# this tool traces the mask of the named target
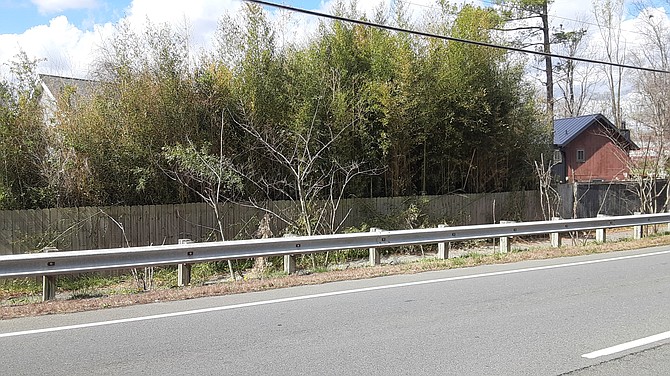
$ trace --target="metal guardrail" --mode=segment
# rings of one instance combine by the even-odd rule
[[[562,220],[479,225],[423,229],[325,235],[303,237],[262,239],[123,248],[12,255],[0,256],[0,278],[7,278],[33,276],[49,276],[87,272],[153,266],[199,263],[203,262],[313,253],[326,251],[361,248],[372,248],[441,243],[467,240],[553,233],[670,223],[670,213]]]

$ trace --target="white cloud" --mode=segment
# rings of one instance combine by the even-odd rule
[[[197,49],[210,47],[214,36],[219,18],[227,12],[233,13],[238,11],[243,3],[239,0],[221,0],[217,1],[207,0],[191,0],[187,1],[175,0],[134,0],[126,11],[127,15],[125,19],[135,30],[141,30],[149,19],[153,24],[167,24],[177,27],[187,26],[190,33],[192,45]]]
[[[94,25],[92,29],[83,30],[74,25],[64,16],[58,16],[50,20],[49,25],[39,25],[31,28],[21,34],[4,34],[0,36],[0,76],[6,75],[8,63],[22,50],[31,58],[47,59],[38,65],[38,72],[68,76],[87,77],[101,42],[113,34],[114,25],[110,23]],[[125,11],[126,15],[121,21],[128,22],[134,30],[142,30],[148,19],[155,24],[165,23],[177,27],[188,26],[194,53],[203,48],[210,48],[219,18],[227,11],[234,12],[240,7],[241,1],[237,0],[214,1],[210,0],[171,1],[149,0],[134,0]],[[59,7],[82,7],[96,2],[90,0],[38,0],[45,9],[55,9]]]
[[[99,24],[85,29],[75,26],[65,16],[59,16],[52,19],[49,24],[36,26],[20,34],[8,34],[0,35],[0,63],[8,63],[22,48],[29,56],[49,59],[39,65],[40,72],[85,77],[102,40],[112,34],[113,23]],[[242,0],[133,0],[125,10],[125,17],[120,20],[128,22],[134,30],[142,31],[147,20],[155,24],[165,23],[177,27],[187,26],[191,37],[191,44],[195,54],[201,49],[211,49],[218,21],[225,13],[237,14],[243,5]],[[320,20],[315,17],[268,8],[271,20],[280,26],[278,38],[282,41],[304,41],[315,31]],[[553,19],[553,25],[564,24],[566,28],[575,27],[571,20],[588,18],[591,13],[591,2],[582,0],[555,0],[551,9],[551,14],[558,18]],[[58,9],[90,7],[99,4],[100,0],[32,0],[42,11],[54,11]],[[412,0],[403,2],[413,20],[418,20],[426,13],[434,12],[438,7],[433,0]],[[374,11],[381,3],[387,9],[391,10],[391,0],[358,1],[359,10],[363,12],[371,19]],[[318,11],[331,14],[333,0],[318,2]],[[626,30],[639,30],[640,17],[623,22]],[[649,10],[654,12],[654,19],[668,20],[668,16],[663,8]],[[626,39],[633,43],[640,34],[626,33]],[[593,38],[597,32],[595,26],[589,25],[589,38]],[[480,0],[465,0],[469,2],[479,3]],[[6,70],[6,65],[0,68],[0,73]],[[593,48],[597,45],[594,39]]]
[[[93,8],[98,6],[97,0],[31,0],[32,3],[38,7],[38,11],[42,14],[48,14],[57,12],[61,12],[66,10],[77,9],[88,9]]]
[[[65,16],[59,16],[52,19],[48,25],[40,25],[29,29],[21,34],[8,34],[0,35],[0,62],[4,63],[2,69],[5,73],[8,68],[5,64],[11,61],[22,49],[31,58],[44,59],[38,66],[38,72],[79,77],[86,77],[95,51],[99,43],[105,35],[111,35],[112,24],[98,25],[91,31],[83,31],[71,24]]]

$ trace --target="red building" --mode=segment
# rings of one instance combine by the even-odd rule
[[[555,120],[554,125],[554,173],[561,182],[605,181],[628,180],[630,172],[630,162],[629,151],[640,149],[630,138],[629,130],[618,128],[601,114],[595,114]]]

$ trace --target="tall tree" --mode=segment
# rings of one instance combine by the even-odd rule
[[[524,47],[533,47],[538,48],[546,54],[544,58],[545,87],[546,95],[546,109],[547,119],[552,120],[554,116],[554,89],[553,66],[551,54],[551,44],[552,46],[550,23],[548,13],[551,1],[547,0],[514,0],[512,1],[497,1],[502,10],[502,14],[508,24],[504,27],[499,27],[498,30],[515,33],[514,43],[519,46]]]
[[[624,3],[623,0],[593,0],[593,12],[602,42],[604,58],[611,63],[624,64],[626,61],[626,56],[627,50],[625,41],[622,35],[621,24],[623,20]],[[610,65],[603,65],[603,72],[606,78],[609,91],[609,109],[612,121],[617,127],[621,128],[623,120],[622,105],[622,92],[624,68]]]
[[[641,149],[632,168],[642,211],[647,212],[666,211],[669,205],[667,200],[660,206],[658,196],[669,197],[670,185],[667,181],[659,180],[659,178],[667,177],[670,171],[670,96],[667,89],[670,84],[670,78],[668,74],[653,72],[638,72],[636,76],[635,85],[638,94],[631,115],[636,125],[638,143]],[[655,16],[652,9],[642,10],[639,18],[642,22],[639,32],[644,36],[638,40],[642,43],[639,48],[633,51],[633,59],[637,65],[651,67],[662,70],[670,70],[670,29],[664,21],[664,14]]]
[[[586,66],[578,64],[576,61],[568,59],[559,59],[555,66],[555,70],[558,76],[557,84],[563,96],[562,101],[562,115],[566,117],[573,117],[580,116],[591,94],[591,87],[593,84],[589,79],[589,73],[593,69],[591,65]],[[580,28],[576,30],[568,31],[564,31],[561,24],[561,28],[553,33],[553,41],[558,44],[568,57],[583,56],[584,46],[583,40],[587,32],[587,28]]]

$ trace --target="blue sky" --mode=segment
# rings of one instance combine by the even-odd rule
[[[0,34],[19,34],[36,25],[47,25],[55,16],[64,15],[74,25],[83,30],[91,30],[94,25],[117,21],[124,17],[126,10],[131,6],[131,0],[117,0],[113,1],[93,0],[37,0],[33,1],[21,0],[0,0]],[[292,0],[283,2],[294,6],[315,9],[319,7],[320,1],[316,0]],[[164,3],[169,4],[170,0]]]
[[[182,27],[185,21],[188,26],[194,53],[211,47],[218,20],[225,14],[234,14],[239,11],[242,0],[0,0],[0,77],[7,73],[7,64],[22,50],[32,58],[43,59],[38,68],[41,73],[86,77],[101,43],[112,35],[115,25],[122,20],[140,31],[147,20],[155,24],[166,23]],[[554,0],[549,14],[556,23],[567,24],[572,20],[592,18],[591,0]],[[392,1],[402,1],[413,14],[423,14],[430,11],[436,0],[357,0],[359,11],[371,13],[381,2],[390,9]],[[291,15],[298,20],[291,30],[284,30],[285,34],[295,38],[304,38],[318,22],[313,16]],[[329,12],[332,0],[276,0],[282,3],[298,7]],[[667,13],[662,9],[655,13],[658,18],[667,19]],[[451,0],[459,3],[465,1],[481,4],[483,0]],[[652,0],[654,5],[666,0]]]
[[[91,29],[93,25],[116,21],[123,17],[125,10],[130,4],[130,0],[124,1],[102,1],[92,2],[93,6],[85,6],[87,2],[81,1],[68,3],[64,1],[38,1],[0,0],[0,34],[19,34],[34,26],[48,24],[50,20],[59,15],[64,15],[74,25],[84,30]]]
[[[114,26],[123,21],[140,31],[147,21],[157,24],[166,23],[177,26],[188,25],[192,44],[197,49],[207,49],[211,43],[219,18],[225,14],[235,14],[242,4],[241,0],[0,0],[0,77],[8,72],[7,64],[21,51],[26,52],[30,58],[41,59],[38,69],[42,73],[69,75],[80,77],[87,75],[93,59],[101,43],[112,35]],[[285,0],[284,3],[299,7],[314,9],[327,8],[327,0]],[[359,4],[391,0],[360,0]]]

